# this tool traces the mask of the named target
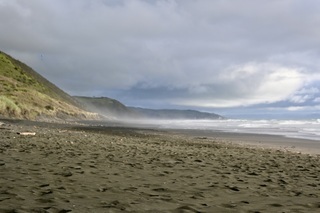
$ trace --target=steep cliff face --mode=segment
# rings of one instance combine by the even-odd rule
[[[71,97],[25,64],[0,51],[0,117],[6,118],[33,119],[31,120],[52,119],[56,118],[65,119],[70,118],[77,119],[93,119],[97,118],[97,114],[88,112],[82,109],[80,105]]]

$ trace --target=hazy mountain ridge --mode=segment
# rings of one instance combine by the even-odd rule
[[[129,118],[139,117],[139,115],[134,111],[127,107],[123,104],[117,100],[106,97],[92,97],[78,96],[74,96],[75,99],[87,110],[96,112],[103,116],[107,117],[108,118],[126,118],[131,117]]]
[[[223,119],[224,117],[214,113],[201,112],[196,110],[192,110],[168,109],[149,109],[143,108],[129,107],[129,109],[131,109],[137,112],[147,118],[158,119],[189,119],[193,120],[206,119]]]
[[[76,100],[57,87],[25,64],[0,51],[0,116],[7,118],[34,119],[32,120],[59,118],[65,119],[66,118],[80,118],[93,119],[98,117],[97,114],[88,112],[82,109]]]
[[[194,110],[189,110],[167,109],[150,109],[134,107],[130,107],[126,106],[117,100],[106,97],[91,97],[75,96],[76,100],[85,106],[87,110],[94,111],[102,115],[109,117],[121,118],[125,118],[130,119],[130,118],[143,119],[223,119],[223,117],[219,115],[212,113],[202,112]]]

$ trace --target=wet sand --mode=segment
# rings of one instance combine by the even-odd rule
[[[246,133],[235,133],[218,131],[204,130],[180,130],[178,129],[170,131],[179,134],[193,136],[204,137],[209,138],[215,141],[226,142],[253,147],[259,148],[270,148],[283,151],[289,151],[299,153],[309,154],[316,155],[320,155],[320,141],[316,140],[304,139],[296,138],[292,138],[279,135],[258,134]]]
[[[58,124],[0,121],[0,160],[0,212],[196,212],[320,212],[320,156],[291,152],[284,148],[274,149],[254,147],[235,143],[237,138],[242,141],[251,141],[251,137],[244,134],[240,136],[224,134],[207,136],[203,133],[193,134],[185,134],[179,132],[129,128]],[[272,141],[276,143],[279,137],[263,136]],[[18,135],[17,132],[32,132],[36,135]]]

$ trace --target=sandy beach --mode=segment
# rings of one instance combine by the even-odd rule
[[[56,124],[0,120],[0,212],[160,212],[320,212],[320,156],[315,153],[301,153],[294,147],[290,150],[282,147],[270,149],[265,146],[251,146],[253,136],[242,134],[243,136],[227,134],[211,135],[177,132],[168,132],[161,130],[93,126],[72,124]],[[282,137],[268,136],[255,136],[262,143],[267,141],[276,143]],[[289,144],[298,143],[284,138]],[[236,143],[237,139],[248,143]],[[34,133],[25,135],[20,133]]]

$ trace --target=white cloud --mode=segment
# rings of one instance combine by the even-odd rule
[[[303,94],[301,95],[306,94],[314,95],[320,93],[320,89],[316,87],[312,87],[310,88],[303,88],[300,90],[298,90],[296,94]]]
[[[287,107],[286,110],[291,111],[304,111],[315,112],[319,112],[320,108],[320,105],[315,105],[317,106],[297,106]]]
[[[295,104],[309,104],[312,102],[317,102],[319,98],[320,94],[320,89],[314,86],[309,86],[311,87],[303,87],[295,92],[294,94],[289,97],[288,96],[288,101],[289,101]],[[307,80],[309,77],[308,75]],[[308,82],[308,81],[309,80],[305,81]],[[316,80],[315,82],[317,82]]]
[[[306,107],[298,106],[291,106],[293,107],[288,107],[287,110],[290,111],[300,111],[305,110]]]
[[[295,95],[291,97],[290,98],[289,100],[294,103],[300,103],[298,104],[304,103],[310,99],[311,98],[312,98],[311,96],[307,95],[302,96],[296,95]]]
[[[294,92],[301,87],[304,81],[303,75],[299,73],[299,71],[295,69],[292,69],[284,67],[277,67],[271,68],[270,66],[270,74],[263,80],[265,80],[257,90],[257,96],[255,97],[263,97],[263,99],[270,100],[266,102],[273,102],[283,100]]]
[[[283,67],[279,65],[266,63],[261,64],[255,63],[251,63],[240,66],[233,66],[221,72],[217,80],[212,82],[210,89],[205,91],[206,95],[202,96],[186,98],[185,100],[179,98],[175,104],[183,103],[184,105],[214,107],[225,107],[246,106],[254,104],[271,103],[286,99],[302,86],[306,78],[302,72],[298,69]]]

